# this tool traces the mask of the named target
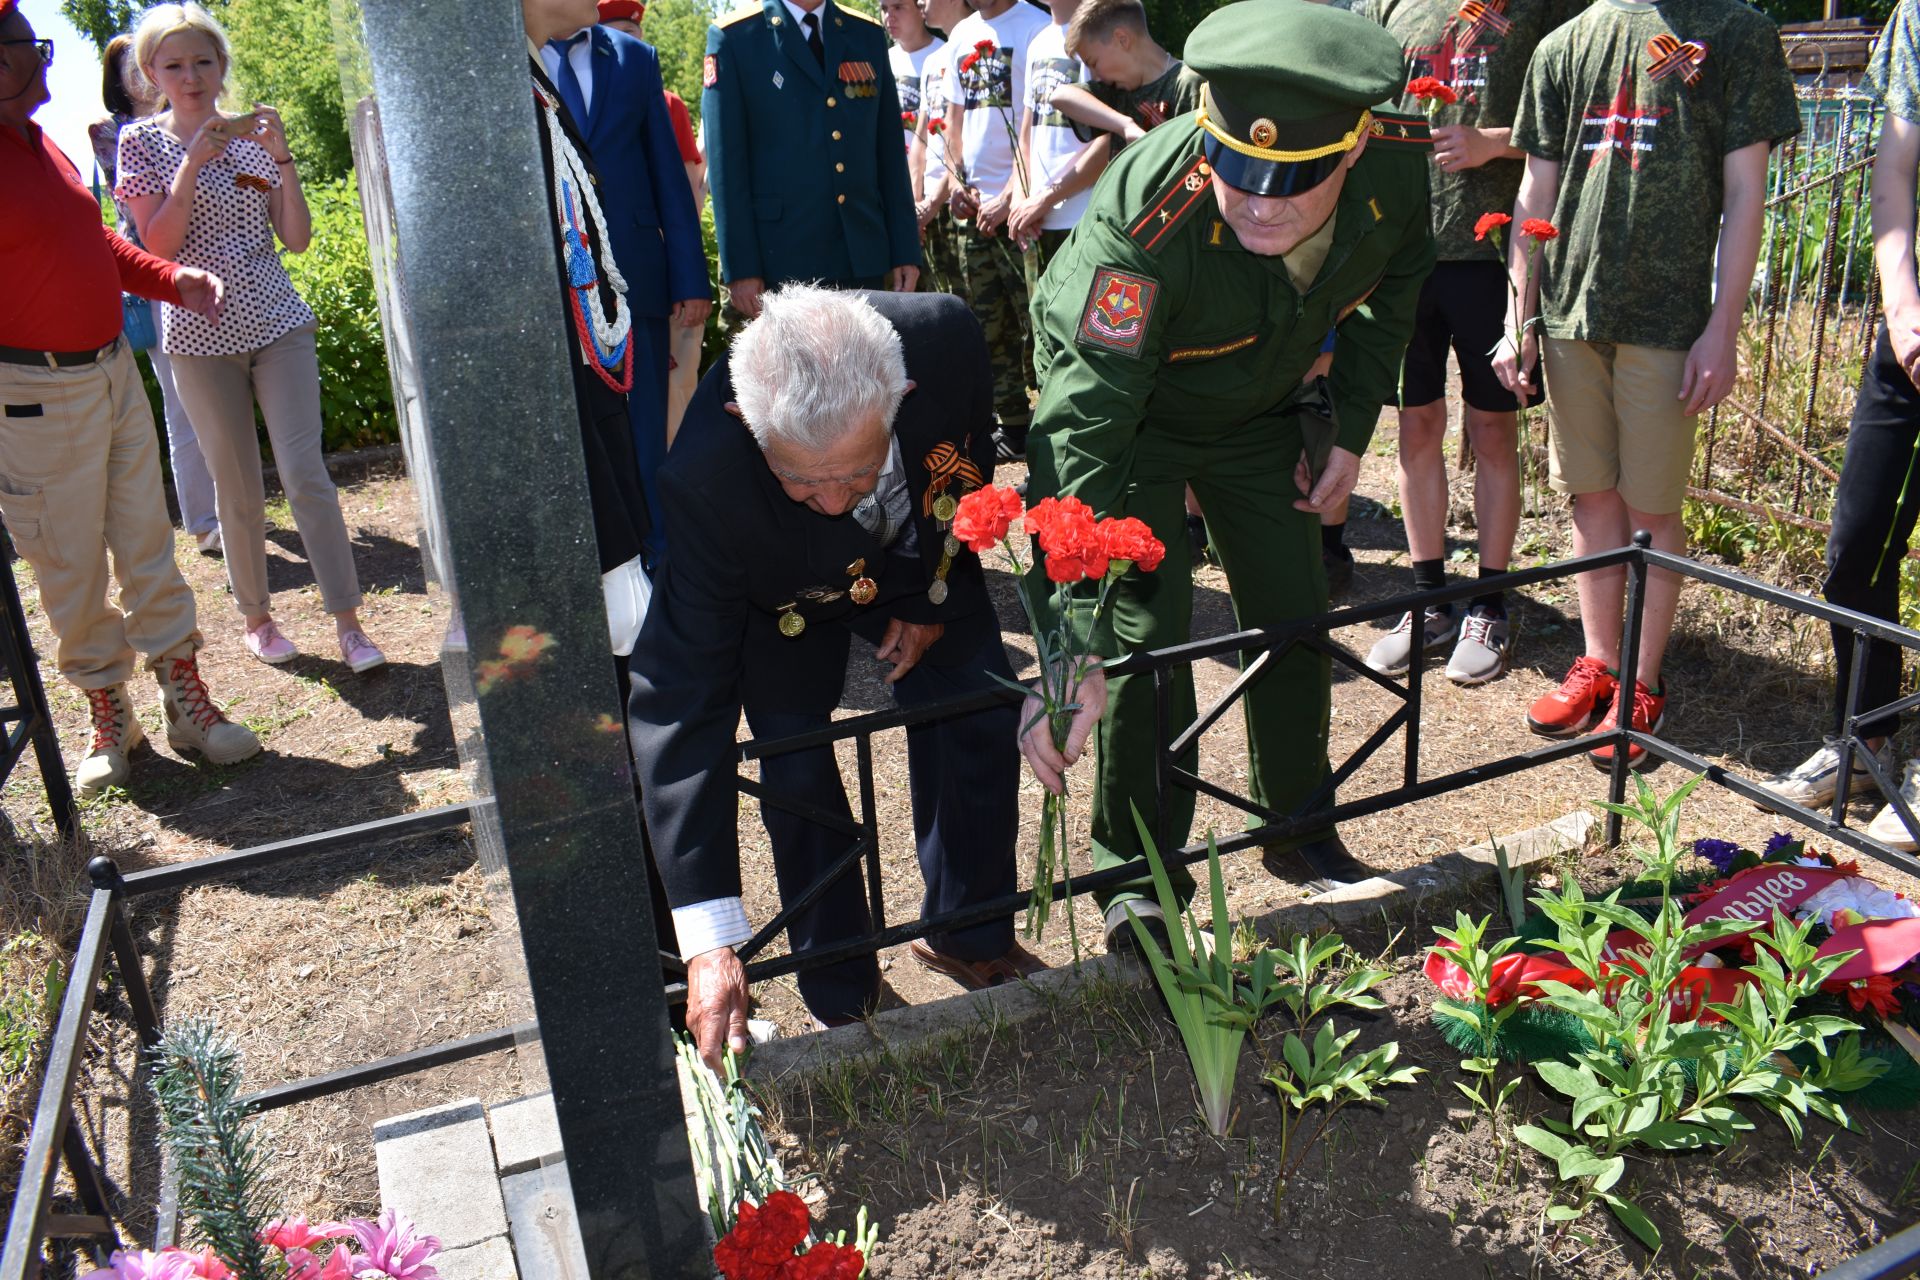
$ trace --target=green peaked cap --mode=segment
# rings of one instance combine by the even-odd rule
[[[1209,14],[1190,32],[1183,60],[1206,81],[1201,126],[1208,133],[1207,154],[1216,171],[1231,185],[1262,195],[1295,196],[1328,177],[1360,136],[1367,108],[1399,97],[1406,83],[1406,62],[1399,42],[1381,26],[1352,13],[1308,0],[1235,0]]]

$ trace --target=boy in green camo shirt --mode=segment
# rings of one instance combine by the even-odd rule
[[[1439,260],[1423,291],[1398,390],[1399,490],[1416,591],[1446,586],[1447,475],[1443,447],[1448,425],[1446,390],[1449,349],[1458,361],[1465,432],[1475,455],[1474,501],[1479,577],[1494,578],[1509,570],[1520,510],[1516,422],[1519,399],[1494,376],[1491,358],[1504,326],[1508,288],[1501,239],[1478,233],[1482,215],[1511,210],[1522,178],[1522,155],[1509,136],[1530,60],[1542,37],[1583,10],[1590,0],[1362,0],[1353,10],[1383,25],[1406,49],[1410,82],[1427,76],[1450,88],[1457,101],[1433,103],[1432,226]],[[1509,627],[1503,590],[1493,583],[1461,612],[1451,605],[1428,609],[1417,627],[1411,611],[1374,645],[1365,660],[1371,668],[1396,678],[1408,670],[1415,650],[1455,643],[1445,673],[1462,686],[1488,683],[1507,670]],[[1408,95],[1401,109],[1421,114],[1428,104]]]
[[[1055,109],[1087,128],[1087,138],[1100,131],[1115,135],[1117,148],[1144,136],[1146,130],[1199,108],[1202,78],[1152,38],[1141,0],[1085,0],[1076,11],[1066,33],[1066,50],[1087,68],[1087,85],[1062,87],[1052,95]]]
[[[1514,216],[1508,269],[1521,304],[1509,314],[1508,334],[1533,321],[1535,302],[1551,407],[1550,483],[1573,499],[1574,553],[1581,556],[1625,545],[1635,530],[1648,529],[1660,551],[1684,552],[1681,512],[1693,450],[1695,416],[1725,398],[1737,373],[1736,340],[1760,245],[1768,150],[1801,127],[1794,88],[1773,23],[1739,0],[1600,0],[1542,40],[1530,65],[1512,136],[1528,157]],[[1532,704],[1528,727],[1550,737],[1616,729],[1625,715],[1635,730],[1659,732],[1668,695],[1660,674],[1680,589],[1676,576],[1659,570],[1649,575],[1633,688],[1619,680],[1625,569],[1614,568],[1577,577],[1584,648],[1561,685]],[[1519,352],[1504,338],[1495,371],[1517,394],[1533,391],[1531,327]],[[1549,219],[1559,230],[1539,251],[1539,280],[1527,279],[1537,240],[1523,232],[1531,219]],[[1637,745],[1628,747],[1630,767],[1646,769],[1659,761]],[[1612,768],[1612,744],[1587,753],[1595,767]]]

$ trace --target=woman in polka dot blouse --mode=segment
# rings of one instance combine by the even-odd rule
[[[272,620],[267,579],[263,477],[253,410],[257,398],[283,487],[328,613],[334,617],[342,660],[356,673],[384,664],[384,655],[366,636],[356,613],[362,597],[337,493],[324,465],[315,318],[293,287],[275,249],[275,235],[289,251],[304,252],[311,238],[311,217],[278,113],[263,105],[235,118],[221,114],[218,106],[230,60],[226,34],[199,4],[160,4],[146,11],[134,35],[135,63],[161,94],[169,110],[125,128],[120,138],[117,195],[130,206],[150,252],[218,273],[227,283],[227,306],[216,323],[172,304],[162,310],[162,346],[173,362],[178,393],[195,425],[213,478],[230,584],[246,623],[245,645],[262,662],[285,663],[299,651]]]

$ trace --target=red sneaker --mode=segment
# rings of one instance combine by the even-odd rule
[[[1576,660],[1558,688],[1535,701],[1528,712],[1528,726],[1534,733],[1552,737],[1570,737],[1586,732],[1614,699],[1618,684],[1616,674],[1597,658],[1582,656]]]
[[[1658,734],[1664,723],[1665,691],[1651,692],[1643,683],[1636,681],[1633,699],[1632,728],[1639,731]],[[1635,743],[1628,748],[1628,763],[1631,770],[1641,772],[1657,767],[1662,761]],[[1589,761],[1597,768],[1610,771],[1613,763],[1614,745],[1606,744],[1587,753]],[[1618,728],[1621,698],[1616,696],[1606,716],[1597,727],[1596,732],[1608,732]]]

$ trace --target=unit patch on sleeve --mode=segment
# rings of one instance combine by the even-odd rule
[[[712,88],[718,83],[718,64],[716,56],[709,54],[704,57],[703,70],[704,87]]]
[[[1102,266],[1095,274],[1094,281],[1077,335],[1080,345],[1098,347],[1136,358],[1141,355],[1150,315],[1159,286],[1155,280]]]

